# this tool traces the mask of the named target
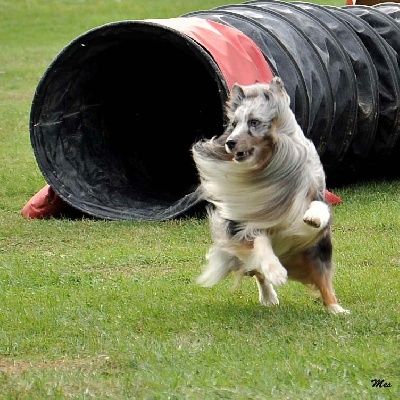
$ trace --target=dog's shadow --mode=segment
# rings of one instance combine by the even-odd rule
[[[245,333],[247,332],[252,333],[256,330],[268,332],[279,332],[280,328],[294,332],[305,329],[305,326],[309,327],[313,325],[318,326],[325,324],[332,319],[332,314],[325,310],[320,301],[310,298],[308,303],[298,303],[286,301],[278,306],[267,307],[260,305],[257,301],[253,301],[231,298],[233,299],[221,299],[218,301],[206,303],[197,303],[195,312],[203,318],[203,315],[207,315],[207,320],[210,325],[216,325],[226,327],[226,329],[235,329]]]

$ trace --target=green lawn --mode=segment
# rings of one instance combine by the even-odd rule
[[[229,279],[212,288],[202,288],[195,285],[210,241],[207,222],[200,217],[162,222],[104,221],[88,218],[36,220],[28,221],[20,216],[21,207],[46,183],[38,170],[29,139],[29,113],[34,91],[43,73],[60,50],[76,37],[91,28],[108,22],[129,19],[176,17],[184,13],[230,3],[226,1],[113,0],[0,0],[0,395],[1,399],[234,399],[398,399],[400,394],[399,309],[400,279],[400,182],[375,182],[330,189],[345,201],[334,208],[335,288],[341,303],[352,314],[335,316],[328,314],[319,303],[311,299],[300,284],[291,282],[279,289],[280,307],[266,308],[259,305],[256,283],[247,278],[239,291],[232,290],[233,280]],[[380,387],[373,387],[372,379],[385,379]],[[325,2],[338,5],[343,2]]]

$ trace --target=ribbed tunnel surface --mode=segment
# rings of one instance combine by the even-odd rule
[[[61,198],[76,209],[100,218],[161,220],[189,213],[199,201],[196,190],[199,181],[189,152],[192,143],[202,137],[211,137],[223,132],[223,105],[232,83],[250,84],[259,81],[269,81],[273,75],[282,76],[291,99],[293,110],[306,135],[315,143],[327,173],[328,183],[339,184],[371,176],[399,176],[400,93],[399,65],[400,55],[400,5],[393,3],[371,7],[355,6],[333,7],[301,2],[254,1],[195,12],[167,20],[121,21],[90,30],[66,46],[45,72],[35,94],[31,112],[31,140],[38,164],[47,181]]]

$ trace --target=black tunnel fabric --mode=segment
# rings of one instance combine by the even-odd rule
[[[368,50],[378,75],[378,85],[379,101],[378,122],[376,134],[371,150],[369,158],[372,164],[379,164],[384,163],[391,153],[398,137],[399,132],[400,94],[399,90],[400,78],[400,72],[398,68],[396,56],[394,50],[369,24],[352,12],[350,7],[335,9],[328,7],[334,11],[337,17],[350,24],[355,32]]]
[[[240,75],[240,61],[233,57],[224,64],[218,62],[218,54],[226,54],[244,41],[227,38],[219,50],[211,41],[199,41],[199,35],[206,34],[202,27],[196,31],[196,37],[173,27],[164,20],[132,21],[110,23],[88,31],[67,45],[50,65],[39,83],[32,104],[30,124],[31,143],[39,166],[47,182],[63,200],[78,210],[96,217],[111,219],[163,220],[187,214],[202,204],[197,192],[198,178],[189,149],[197,139],[222,134],[224,123],[223,107],[233,78]],[[400,5],[395,3],[380,4],[373,7],[351,6],[320,6],[307,2],[251,1],[207,10],[195,11],[172,20],[190,22],[199,20],[210,23],[211,30],[224,26],[248,39],[254,46],[245,57],[256,56],[255,69],[268,69],[283,79],[291,99],[291,106],[304,132],[315,144],[327,173],[328,184],[341,184],[370,177],[400,176],[397,160],[400,155]],[[259,63],[257,51],[261,53],[265,65]]]
[[[390,2],[385,2],[374,5],[374,8],[395,20],[398,23],[400,23],[400,9],[399,4]]]
[[[310,3],[306,3],[296,2],[295,5],[307,10],[324,23],[332,34],[341,45],[348,56],[352,65],[355,80],[358,99],[355,113],[356,117],[356,127],[353,133],[350,145],[341,163],[341,166],[336,169],[346,172],[356,170],[364,163],[370,152],[375,136],[378,120],[379,95],[378,90],[378,76],[372,59],[367,49],[352,28],[347,23],[336,16],[335,12],[326,7]]]
[[[366,22],[383,38],[392,49],[390,50],[393,54],[397,61],[397,68],[395,68],[396,78],[397,83],[399,83],[400,59],[400,17],[399,8],[397,4],[397,20],[395,11],[396,7],[391,6],[390,3],[382,3],[373,8],[362,6],[355,6],[346,10],[353,13]],[[400,152],[400,142],[399,138],[400,132],[399,109],[395,119],[393,131],[390,135],[389,142],[383,145],[387,148],[389,153],[385,163],[385,169],[390,169],[394,170],[399,168],[397,157]],[[375,165],[379,166],[381,160],[378,159]],[[380,12],[380,11],[387,10],[387,12]]]
[[[177,32],[150,24],[126,21],[107,25],[90,31],[70,44],[57,58],[47,71],[35,95],[31,115],[32,144],[40,167],[48,182],[64,200],[73,206],[91,215],[112,219],[157,219],[172,218],[199,202],[196,194],[197,176],[188,150],[195,138],[207,134],[219,134],[222,123],[221,98],[224,92],[219,83],[223,79],[215,76],[220,73],[213,60],[203,48]],[[190,84],[189,92],[185,78],[188,69],[196,78]],[[197,96],[190,97],[192,90]],[[179,139],[171,139],[175,134]]]
[[[288,20],[302,32],[305,38],[314,45],[314,49],[318,53],[328,75],[328,79],[335,105],[331,113],[332,121],[331,133],[327,139],[325,151],[319,153],[327,173],[334,170],[343,159],[350,145],[355,130],[357,95],[357,88],[350,59],[341,44],[321,19],[308,10],[291,3],[277,2],[252,2],[248,4],[269,11],[274,11],[282,17]],[[326,116],[321,123],[315,125],[315,135],[322,131],[326,130]]]
[[[233,5],[213,9],[210,13],[231,14],[248,18],[245,20],[237,19],[233,26],[246,34],[250,20],[256,21],[267,28],[274,36],[278,37],[285,48],[294,58],[301,71],[306,87],[306,91],[301,97],[307,101],[309,113],[307,120],[307,125],[302,127],[308,137],[312,139],[321,157],[325,154],[327,142],[332,130],[334,103],[332,88],[329,79],[328,72],[320,55],[313,44],[302,31],[297,28],[292,22],[279,13],[272,10],[266,11],[261,8],[243,5]],[[292,88],[288,87],[289,95],[297,100],[294,94],[298,92],[298,85],[293,83],[293,78],[289,77],[283,81],[288,83]],[[296,113],[296,105],[300,102],[296,101],[292,108]],[[214,20],[212,16],[208,14],[205,18]],[[197,16],[197,13],[192,13],[191,16]],[[287,66],[283,65],[283,70]]]

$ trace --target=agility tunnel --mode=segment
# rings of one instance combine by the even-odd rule
[[[36,200],[37,216],[49,215],[64,204],[86,214],[105,219],[165,220],[188,214],[202,205],[197,192],[198,178],[189,149],[196,140],[222,134],[224,126],[224,104],[231,87],[235,82],[246,85],[258,82],[269,82],[274,75],[282,78],[291,99],[291,106],[302,129],[315,144],[327,174],[328,185],[338,185],[371,177],[400,177],[397,159],[400,155],[400,4],[384,3],[371,7],[358,5],[338,7],[317,5],[304,2],[252,1],[194,12],[171,19],[118,21],[89,30],[66,46],[50,65],[39,83],[33,100],[30,121],[30,136],[37,163],[48,184]],[[35,218],[30,201],[21,213]]]

